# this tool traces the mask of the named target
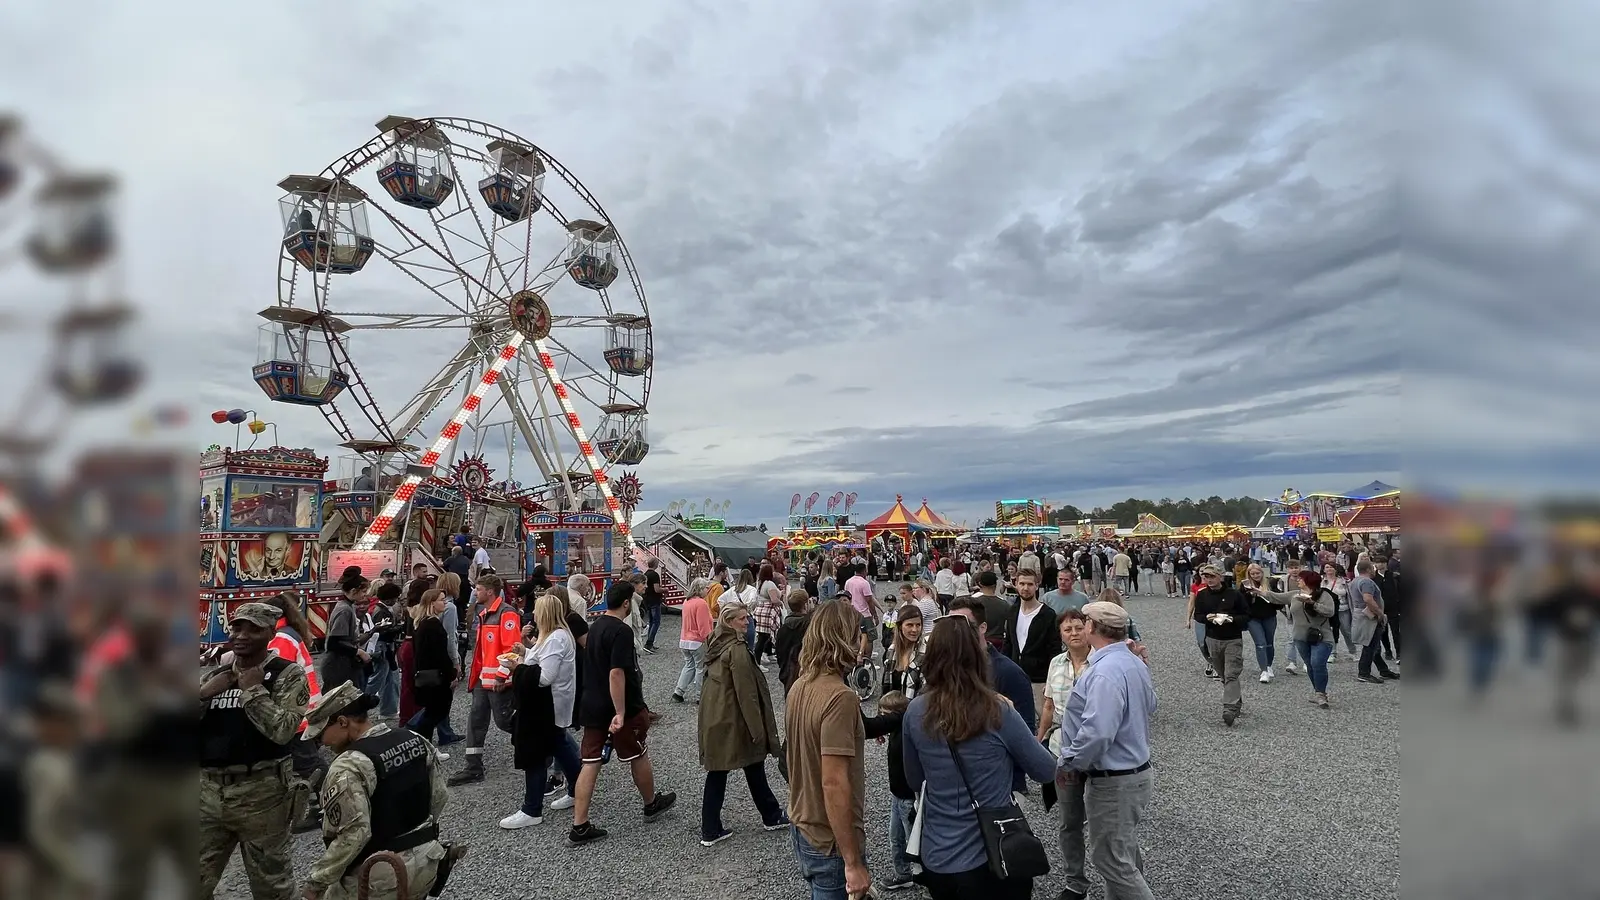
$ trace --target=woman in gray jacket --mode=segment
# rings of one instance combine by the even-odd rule
[[[1327,689],[1328,680],[1327,663],[1333,649],[1333,633],[1331,621],[1336,609],[1335,595],[1323,585],[1322,575],[1312,570],[1303,570],[1296,574],[1304,589],[1288,595],[1287,613],[1291,627],[1293,644],[1300,658],[1305,661],[1313,690],[1310,702],[1324,709],[1328,708]]]

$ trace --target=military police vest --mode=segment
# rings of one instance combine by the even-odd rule
[[[217,768],[252,764],[287,757],[290,751],[288,744],[275,743],[262,734],[249,720],[245,711],[241,688],[235,686],[211,698],[200,719],[200,767]],[[274,681],[292,662],[276,657],[269,657],[264,664],[263,687],[270,691]],[[221,667],[208,674],[207,679],[225,671],[229,667]]]
[[[431,782],[427,760],[433,749],[428,742],[408,729],[397,729],[378,735],[365,737],[351,744],[346,752],[361,752],[373,762],[378,782],[370,800],[372,836],[353,863],[352,867],[378,851],[410,849],[419,844],[401,839],[427,823],[431,816]]]

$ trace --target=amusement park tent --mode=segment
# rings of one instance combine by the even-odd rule
[[[630,527],[636,541],[648,544],[655,542],[678,526],[678,521],[663,511],[635,511],[630,518]]]
[[[1368,500],[1376,497],[1399,493],[1400,489],[1381,481],[1376,480],[1366,485],[1343,494],[1345,498],[1357,500]]]
[[[914,520],[919,523],[928,526],[936,537],[944,538],[957,536],[962,532],[961,528],[938,514],[929,507],[926,498],[924,498],[921,507],[913,513]]]
[[[681,553],[690,548],[697,549],[714,559],[719,557],[733,569],[743,565],[748,557],[762,557],[766,555],[769,535],[758,530],[742,531],[710,532],[693,530],[676,523],[658,538],[655,542],[670,542]]]
[[[888,533],[898,536],[905,545],[910,545],[910,535],[914,533],[927,533],[935,529],[917,521],[915,516],[903,505],[903,496],[897,495],[894,505],[883,514],[865,524],[862,528],[869,542],[879,535]]]

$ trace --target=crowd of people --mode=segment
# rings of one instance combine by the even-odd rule
[[[1258,543],[1240,546],[1067,541],[1035,547],[972,547],[910,560],[886,586],[865,554],[753,559],[738,568],[714,559],[686,590],[673,692],[658,699],[691,708],[698,721],[702,844],[722,844],[728,773],[740,770],[764,826],[789,832],[797,874],[816,897],[846,896],[872,877],[883,890],[922,885],[934,896],[1029,896],[1029,879],[995,874],[996,853],[1018,873],[1038,870],[1028,842],[996,843],[993,821],[1010,817],[1047,825],[1024,791],[1051,810],[1064,871],[1046,874],[1067,899],[1086,894],[1091,865],[1115,896],[1143,896],[1137,812],[1156,788],[1146,725],[1155,708],[1142,634],[1123,604],[1130,595],[1182,598],[1195,639],[1196,677],[1217,679],[1222,723],[1236,719],[1252,644],[1257,678],[1305,677],[1314,705],[1360,701],[1328,695],[1329,663],[1348,660],[1362,684],[1394,681],[1404,649],[1411,679],[1432,675],[1455,660],[1440,639],[1454,630],[1472,691],[1489,692],[1512,637],[1523,637],[1529,663],[1542,665],[1554,645],[1560,721],[1579,721],[1575,682],[1589,668],[1600,609],[1600,570],[1591,554],[1555,548],[1533,564],[1481,551],[1403,561],[1400,547]],[[227,655],[206,660],[195,718],[193,666],[169,618],[128,604],[81,616],[49,615],[48,584],[10,585],[0,633],[7,726],[0,735],[0,878],[30,897],[78,896],[99,878],[115,897],[142,897],[163,855],[184,872],[197,860],[200,894],[209,896],[236,847],[254,897],[351,896],[362,869],[388,849],[400,869],[371,871],[372,897],[421,896],[446,877],[458,852],[438,825],[451,788],[485,778],[484,744],[505,732],[524,785],[520,804],[497,814],[506,830],[540,826],[551,810],[572,810],[568,841],[580,846],[608,835],[589,815],[602,767],[615,757],[626,764],[646,820],[672,810],[678,795],[656,784],[647,738],[657,716],[640,675],[655,645],[651,569],[612,582],[595,619],[596,585],[587,576],[510,588],[466,547],[439,573],[347,575],[318,658],[298,598],[289,594],[233,609]],[[883,738],[892,808],[865,810],[861,764],[871,739]],[[92,872],[78,848],[87,830],[112,836],[114,880]],[[326,848],[312,868],[296,873],[288,860],[293,831],[321,831]],[[112,815],[89,820],[61,813],[85,785],[102,785]],[[200,829],[176,785],[191,774],[201,747]],[[883,828],[896,852],[868,870],[864,834]],[[464,735],[452,732],[450,711],[463,690],[469,707]],[[1120,709],[1108,734],[1096,703]],[[778,790],[767,765],[774,758],[789,790]],[[1409,573],[1426,565],[1433,576],[1414,587]],[[1103,696],[1111,681],[1134,692]]]

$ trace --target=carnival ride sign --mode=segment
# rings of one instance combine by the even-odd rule
[[[1042,505],[1031,499],[1022,499],[1018,500],[998,500],[995,505],[996,513],[995,518],[996,526],[1002,528],[1040,526],[1044,524],[1044,514]]]

